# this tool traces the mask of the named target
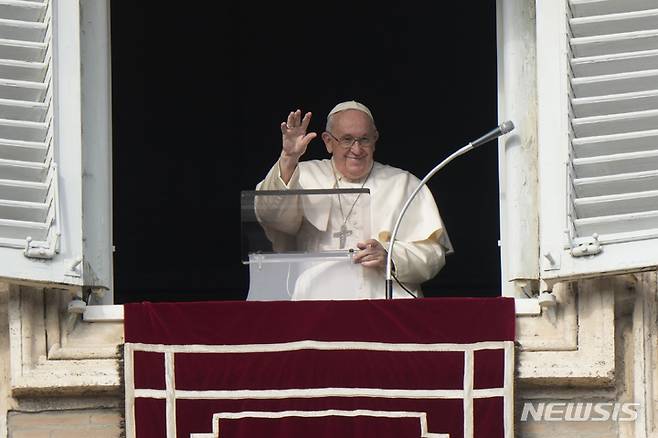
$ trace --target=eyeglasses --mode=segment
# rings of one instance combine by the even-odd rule
[[[354,137],[349,135],[343,137],[339,139],[330,132],[326,131],[332,138],[338,142],[340,146],[346,149],[350,149],[356,142],[364,149],[372,147],[374,142],[373,138],[367,137]]]

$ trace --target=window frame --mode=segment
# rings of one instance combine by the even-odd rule
[[[57,164],[57,185],[60,211],[58,225],[61,236],[58,251],[50,258],[33,258],[24,256],[24,249],[0,247],[0,277],[12,283],[47,285],[68,288],[88,287],[98,291],[107,291],[100,301],[106,304],[112,303],[112,236],[111,177],[111,95],[109,37],[109,2],[50,0],[51,26],[51,63],[53,91],[53,162]]]
[[[658,266],[657,238],[623,242],[602,244],[599,254],[574,256],[567,231],[570,226],[568,215],[570,144],[570,60],[568,17],[569,0],[539,0],[537,4],[536,18],[537,24],[538,161],[539,197],[540,279],[549,283],[614,274],[651,270]],[[592,250],[597,243],[592,239]]]

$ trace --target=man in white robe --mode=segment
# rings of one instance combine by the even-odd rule
[[[275,249],[292,236],[298,245],[297,250],[315,252],[337,249],[341,246],[358,250],[352,261],[363,267],[361,271],[363,280],[352,291],[337,291],[328,296],[313,294],[313,283],[293,294],[292,299],[349,299],[385,297],[385,271],[388,243],[397,218],[408,197],[417,187],[420,180],[410,173],[397,168],[375,162],[373,156],[378,138],[378,133],[370,109],[354,100],[337,104],[328,115],[326,130],[321,136],[328,152],[333,156],[330,160],[299,161],[308,145],[318,134],[307,131],[312,113],[301,114],[300,109],[290,113],[286,122],[281,123],[282,141],[282,154],[256,190],[322,189],[343,188],[368,188],[371,196],[344,195],[325,198],[325,207],[297,205],[282,206],[276,219],[270,218],[262,223]],[[408,289],[422,297],[421,283],[434,277],[445,263],[445,256],[452,248],[435,202],[428,188],[424,186],[408,209],[398,231],[392,257],[395,277]],[[368,201],[371,207],[370,224],[359,223],[360,214],[350,214]],[[340,234],[348,228],[366,230],[369,235],[364,239],[355,234]],[[394,297],[409,297],[399,286],[394,285]],[[319,230],[317,239],[311,230]],[[293,196],[287,202],[297,202]]]

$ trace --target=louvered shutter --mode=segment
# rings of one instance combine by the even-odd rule
[[[53,256],[58,244],[58,235],[56,165],[53,160],[53,130],[51,57],[51,15],[47,4],[35,1],[5,1],[0,3],[0,246],[26,250],[27,256],[32,251],[39,253],[44,258]]]
[[[79,1],[31,0],[0,0],[0,278],[33,282],[110,287],[109,225],[111,221],[109,205],[109,140],[99,139],[103,126],[96,120],[102,112],[97,103],[108,101],[109,79],[107,72],[96,73],[104,64],[93,58],[96,52],[105,53],[93,45],[97,41],[106,41],[108,36],[98,35],[96,16],[83,21]],[[91,13],[104,12],[105,1],[86,2]],[[91,162],[98,157],[108,163]],[[90,26],[86,33],[80,30],[84,25]],[[86,47],[88,55],[80,54]],[[83,120],[83,113],[89,121]]]
[[[546,152],[539,157],[552,162],[542,163],[543,175],[553,175],[545,181],[540,181],[542,195],[561,204],[551,206],[544,203],[540,216],[547,224],[542,232],[541,275],[545,278],[575,277],[647,269],[658,263],[658,0],[561,0],[564,26],[555,30],[566,32],[564,39],[558,36],[552,44],[564,44],[564,50],[552,61],[563,66],[558,70],[562,77],[559,87],[552,87],[560,95],[552,101],[564,116],[564,122],[557,124],[562,132],[545,134],[540,149],[565,148],[564,153]],[[539,111],[552,109],[551,103],[544,109],[540,100]],[[538,23],[551,18],[538,16]],[[539,69],[538,78],[547,73]],[[542,92],[547,93],[552,88],[548,85]],[[550,125],[544,124],[543,129],[551,129]],[[559,196],[550,192],[563,191]]]

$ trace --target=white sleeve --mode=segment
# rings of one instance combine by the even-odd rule
[[[405,242],[396,240],[393,250],[393,261],[395,268],[395,275],[401,283],[406,283],[419,284],[433,278],[445,264],[445,250],[439,243],[433,240],[426,240],[418,242]]]
[[[264,179],[257,185],[256,190],[276,190],[297,189],[301,189],[299,182],[300,175],[299,165],[296,167],[288,184],[287,184],[282,180],[278,159]]]
[[[302,222],[302,211],[299,204],[299,198],[296,196],[257,196],[255,202],[255,207],[256,215],[259,221],[264,228],[269,239],[274,242],[275,236],[270,232],[277,231],[292,235],[296,234],[300,227]],[[291,179],[287,185],[282,181],[280,173],[279,162],[277,161],[263,180],[256,186],[256,190],[281,190],[296,189],[300,188],[299,183],[299,165],[295,170]]]

